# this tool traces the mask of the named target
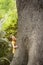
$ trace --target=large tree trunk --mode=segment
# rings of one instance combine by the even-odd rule
[[[17,49],[12,62],[10,65],[43,65],[43,0],[16,0],[17,2],[17,7],[19,19],[18,20],[18,29],[17,38],[18,36],[17,41],[18,49]]]

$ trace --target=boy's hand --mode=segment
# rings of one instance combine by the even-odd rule
[[[19,47],[16,45],[15,44],[14,49],[17,49]]]

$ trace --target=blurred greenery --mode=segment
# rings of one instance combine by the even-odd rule
[[[17,27],[18,23],[17,20],[18,22],[18,17],[16,4],[16,0],[0,0],[0,65],[9,65],[11,60],[12,60],[13,55],[12,50],[12,46],[10,41],[9,40],[10,35],[12,34],[16,36],[17,32]]]
[[[4,30],[6,33],[6,37],[9,38],[11,34],[16,35],[17,31],[17,26],[18,22],[17,24],[18,18],[18,17],[16,5],[16,0],[2,0],[1,2],[0,0],[1,5],[0,3],[0,14],[1,12],[0,19],[4,18],[3,19],[2,23],[3,23],[1,30]]]
[[[9,65],[12,59],[13,55],[12,50],[12,46],[10,40],[9,42],[7,38],[2,38],[5,36],[1,37],[0,38],[0,65]],[[4,34],[1,30],[0,35],[6,34],[5,33]],[[1,32],[2,32],[2,33],[1,34]]]

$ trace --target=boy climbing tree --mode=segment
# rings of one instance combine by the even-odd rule
[[[18,47],[16,44],[16,40],[15,36],[12,35],[11,38],[11,43],[13,48],[12,53],[13,51],[13,55]]]

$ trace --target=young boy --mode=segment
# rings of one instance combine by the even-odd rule
[[[13,48],[12,52],[15,53],[15,52],[18,47],[16,44],[16,40],[15,36],[12,35],[11,37],[12,41],[11,41]]]

